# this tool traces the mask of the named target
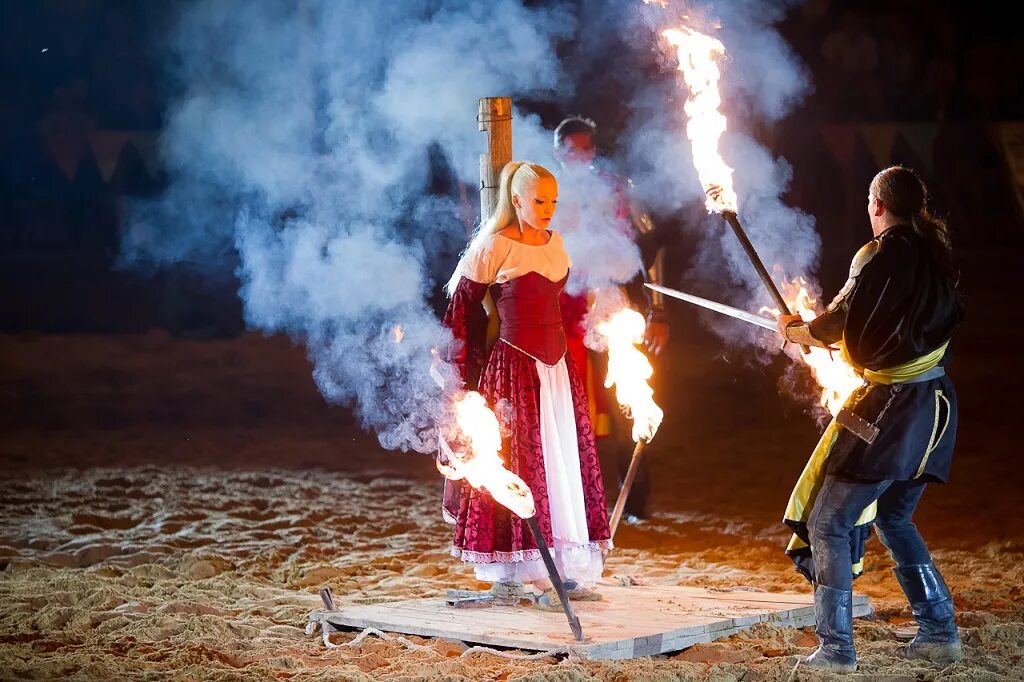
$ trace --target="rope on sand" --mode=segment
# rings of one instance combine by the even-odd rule
[[[802,660],[799,656],[797,659],[793,667],[786,678],[785,682],[793,682],[796,680],[797,672]]]
[[[488,653],[505,659],[525,661],[526,660],[538,660],[543,658],[552,657],[559,655],[565,655],[571,659],[579,659],[578,655],[571,647],[561,647],[551,650],[543,651],[533,654],[514,654],[483,646],[475,646],[469,648],[461,654],[460,659],[476,653]]]
[[[385,641],[400,643],[408,649],[444,657],[445,655],[428,646],[418,644],[403,637],[389,634],[372,627],[365,628],[357,636],[347,643],[337,644],[330,642],[329,637],[331,629],[326,618],[317,618],[309,621],[306,627],[306,635],[312,635],[319,628],[321,632],[324,645],[329,649],[358,646],[367,636],[374,635]],[[533,654],[517,654],[506,652],[483,646],[474,646],[465,650],[459,657],[462,658],[479,653],[485,653],[511,660],[538,660],[543,658],[564,655],[571,659],[579,658],[576,652],[569,647],[560,647],[553,650],[540,652]]]
[[[358,646],[368,635],[375,635],[386,641],[396,641],[411,650],[437,654],[439,653],[430,647],[418,644],[403,637],[390,635],[372,627],[366,628],[351,641],[339,645],[330,642],[329,637],[331,629],[324,618],[318,618],[309,622],[306,627],[306,634],[310,635],[314,633],[319,626],[324,644],[327,649]]]

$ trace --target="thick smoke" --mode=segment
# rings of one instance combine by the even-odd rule
[[[192,4],[181,18],[172,42],[180,95],[170,113],[161,145],[173,184],[159,201],[136,206],[125,242],[124,257],[129,263],[226,262],[237,250],[246,322],[261,331],[289,333],[308,346],[317,384],[328,400],[354,405],[365,427],[375,429],[384,447],[428,451],[435,449],[435,424],[446,416],[444,395],[456,385],[453,369],[436,361],[433,350],[445,347],[449,337],[426,302],[438,273],[429,273],[439,251],[457,251],[467,238],[455,199],[429,190],[439,157],[474,191],[483,139],[475,124],[477,98],[490,95],[543,96],[565,88],[552,43],[573,29],[572,17],[558,7],[526,9],[519,2],[414,1],[371,3],[342,0],[266,1],[244,6],[210,0]],[[516,151],[550,149],[550,138],[535,118],[517,116]],[[447,385],[441,390],[429,371],[433,363]]]
[[[693,210],[705,201],[686,136],[685,88],[677,74],[675,52],[660,38],[660,30],[684,24],[722,40],[729,55],[721,64],[723,107],[730,125],[719,146],[725,160],[735,170],[734,181],[739,199],[739,217],[766,265],[777,278],[813,275],[821,246],[812,217],[781,201],[794,173],[787,161],[776,156],[750,132],[783,119],[811,90],[808,73],[774,27],[797,2],[790,0],[735,0],[728,2],[613,4],[593,0],[585,3],[584,14],[606,27],[615,27],[618,44],[610,45],[607,36],[591,26],[584,27],[577,62],[586,64],[611,51],[615,56],[602,62],[604,79],[614,82],[620,97],[629,103],[631,113],[617,141],[617,163],[635,179],[638,197],[647,207],[662,215],[685,216],[687,238],[695,245],[694,280],[714,283],[716,289],[704,291],[719,299],[740,304],[752,310],[771,302],[734,236],[719,216]],[[731,338],[754,339],[734,324],[715,327]],[[650,73],[650,51],[661,67],[657,73]]]
[[[578,37],[583,61],[617,41],[630,41],[638,50],[662,51],[657,32],[673,15],[629,0],[543,6],[511,0],[406,0],[391,2],[344,0],[269,0],[246,4],[199,0],[184,11],[171,41],[177,95],[168,114],[161,151],[173,182],[158,200],[133,206],[122,251],[127,264],[237,264],[247,324],[269,333],[288,333],[308,347],[316,382],[328,400],[354,406],[365,427],[376,430],[384,447],[431,452],[456,377],[453,368],[437,362],[434,352],[450,339],[426,301],[452,264],[438,255],[457,252],[465,244],[467,216],[452,192],[436,190],[439,165],[475,192],[483,137],[474,125],[478,97],[498,95],[570,103],[575,87],[601,88],[601,83],[576,84],[571,60],[556,59],[556,43],[569,36]],[[724,144],[725,159],[735,167],[742,219],[769,266],[778,263],[786,274],[810,274],[819,244],[810,219],[780,202],[792,171],[742,130],[753,120],[777,120],[808,91],[803,72],[771,26],[787,3],[749,1],[687,9],[712,27],[718,18],[732,61],[725,66],[728,101],[737,103]],[[660,78],[623,73],[616,103],[630,110],[618,169],[634,177],[650,209],[675,212],[703,198],[683,131],[682,94],[666,58]],[[589,231],[573,234],[568,216],[560,216],[574,267],[574,287],[597,286],[629,278],[640,262],[636,249],[614,225],[595,216],[615,213],[602,203],[609,189],[573,185],[550,160],[551,138],[536,116],[515,112],[513,155],[546,164],[558,173],[568,193],[590,198],[578,207],[577,224]],[[697,268],[719,282],[725,267],[744,292],[721,298],[768,302],[741,252],[715,216],[692,228],[705,235]],[[446,383],[442,390],[428,371],[433,365]]]
[[[628,281],[643,267],[639,250],[629,235],[632,228],[628,216],[623,211],[624,196],[617,176],[584,168],[567,169],[559,175],[559,206],[552,225],[561,233],[572,262],[572,273],[566,289],[574,296],[590,290],[606,288]]]
[[[818,288],[814,282],[821,245],[811,216],[783,202],[795,169],[758,140],[758,134],[784,119],[812,90],[808,72],[775,28],[797,0],[735,0],[728,2],[652,2],[646,5],[583,0],[583,15],[589,18],[581,27],[572,77],[579,82],[580,98],[595,104],[598,112],[604,99],[597,89],[610,90],[629,105],[629,118],[611,121],[618,135],[604,140],[616,151],[614,161],[635,180],[638,199],[656,214],[683,223],[683,235],[693,253],[686,285],[697,293],[762,314],[775,306],[734,235],[719,215],[708,215],[703,207],[705,197],[693,163],[683,107],[687,92],[678,74],[675,53],[659,36],[662,30],[684,24],[720,39],[728,51],[728,58],[721,63],[723,107],[730,125],[719,146],[725,161],[735,170],[733,178],[739,201],[739,218],[777,284],[802,276],[812,291]],[[708,312],[701,317],[724,340],[758,348],[753,357],[766,361],[782,347],[776,335]],[[808,385],[808,376],[791,364],[782,383],[788,392],[817,401],[816,391]],[[682,272],[668,273],[669,284],[680,281]],[[799,352],[790,347],[787,351],[799,365]]]

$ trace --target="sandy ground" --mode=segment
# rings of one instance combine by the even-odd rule
[[[371,637],[356,646],[329,650],[303,631],[308,611],[318,606],[317,588],[329,584],[337,599],[363,601],[438,594],[451,586],[475,587],[471,572],[448,556],[449,531],[437,515],[440,483],[428,457],[383,452],[351,423],[347,411],[326,406],[315,392],[303,353],[283,339],[252,335],[223,341],[182,341],[157,332],[135,337],[0,336],[0,569],[0,679],[301,679],[785,680],[796,658],[816,645],[812,631],[761,625],[741,635],[671,655],[623,662],[511,661],[484,653],[461,658],[463,643],[411,638],[430,649],[422,652]],[[782,552],[787,535],[779,522],[790,488],[818,434],[800,402],[778,395],[778,366],[749,366],[740,354],[727,354],[689,318],[677,318],[674,348],[660,368],[660,395],[670,416],[650,451],[656,472],[651,521],[622,528],[608,570],[656,583],[808,591]],[[866,573],[855,587],[872,598],[877,614],[855,624],[862,672],[847,679],[1024,679],[1024,513],[1019,506],[1020,440],[1010,435],[1019,377],[1010,375],[1022,331],[1007,328],[997,348],[983,343],[1003,301],[993,295],[973,310],[952,371],[960,392],[964,422],[951,485],[929,489],[917,519],[954,593],[967,659],[946,669],[899,660],[895,629],[911,619],[882,547],[873,539]],[[356,635],[334,634],[339,645]]]

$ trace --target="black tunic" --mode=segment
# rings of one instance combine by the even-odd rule
[[[851,358],[858,367],[878,371],[887,370],[927,354],[947,343],[964,316],[954,282],[940,264],[932,244],[912,225],[895,225],[875,239],[875,254],[864,264],[829,310],[810,324],[812,334],[829,343],[842,339]],[[881,429],[878,437],[869,445],[843,428],[829,458],[828,473],[863,480],[907,480],[918,478],[945,482],[948,478],[957,427],[957,397],[950,377],[942,376],[928,381],[889,385],[872,383],[855,393],[846,406]]]

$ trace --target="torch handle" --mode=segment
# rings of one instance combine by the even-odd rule
[[[624,479],[609,522],[610,530],[610,537],[614,538],[615,534],[623,513],[625,503],[627,500],[641,460],[643,451],[647,441],[641,438],[637,443],[632,456],[626,475]]]
[[[753,266],[772,298],[781,313],[787,315],[791,314],[788,306],[764,265],[742,226],[739,222],[736,213],[729,211],[724,211],[722,215],[733,231]],[[808,346],[802,346],[803,352],[808,355],[810,351]]]
[[[534,537],[535,542],[540,552],[551,581],[557,593],[576,641],[580,642],[584,641],[581,624],[573,609],[563,582],[558,572],[545,540],[541,532],[535,516],[527,518],[527,523]]]

